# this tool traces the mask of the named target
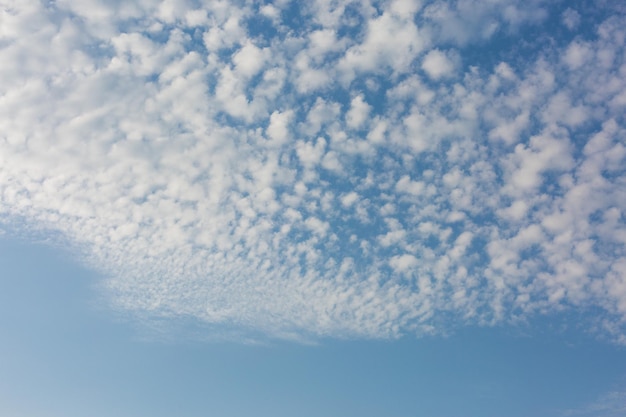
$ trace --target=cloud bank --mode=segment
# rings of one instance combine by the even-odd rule
[[[623,9],[581,1],[563,8],[546,1],[491,0],[354,2],[321,0],[307,2],[100,0],[81,1],[3,0],[0,16],[0,219],[12,227],[60,232],[81,251],[81,256],[108,277],[105,286],[114,308],[151,317],[191,317],[210,324],[253,329],[277,338],[298,335],[381,338],[442,331],[458,325],[507,323],[565,311],[584,311],[590,328],[626,344],[626,63],[624,53],[626,18]]]

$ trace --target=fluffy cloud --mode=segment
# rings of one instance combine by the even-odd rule
[[[450,57],[451,53],[445,53],[437,49],[433,49],[424,56],[421,67],[431,79],[436,80],[453,75],[456,66],[454,62],[454,57]]]
[[[305,7],[278,3],[109,1],[39,3],[35,1],[11,2],[2,9],[0,92],[0,216],[6,228],[23,233],[59,233],[80,258],[107,276],[102,285],[114,307],[143,317],[191,317],[222,328],[258,331],[275,337],[328,336],[388,337],[442,331],[458,323],[489,324],[521,320],[570,308],[588,312],[588,326],[626,344],[626,312],[626,176],[624,51],[626,16],[611,9],[584,34],[575,33],[580,14],[575,9],[549,10],[571,30],[571,39],[560,37],[528,47],[523,61],[509,59],[508,41],[532,45],[548,14],[540,1],[493,0],[488,7],[475,1],[314,2]],[[490,53],[490,59],[471,61],[480,46]],[[496,31],[505,41],[493,41]]]

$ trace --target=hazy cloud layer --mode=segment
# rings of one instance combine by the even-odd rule
[[[90,263],[109,277],[106,284],[115,308],[155,317],[192,317],[208,323],[254,329],[276,337],[311,335],[382,337],[438,331],[454,325],[511,322],[570,309],[588,312],[589,328],[626,344],[626,64],[624,53],[626,18],[623,11],[599,7],[589,14],[590,1],[561,8],[542,1],[491,0],[357,2],[320,0],[315,2],[171,1],[0,1],[0,217],[12,227],[59,231],[79,248]]]

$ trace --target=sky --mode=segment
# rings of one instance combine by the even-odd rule
[[[621,2],[576,0],[291,1],[113,0],[0,0],[0,376],[0,414],[11,417],[92,416],[207,416],[623,416],[626,412],[626,7]]]

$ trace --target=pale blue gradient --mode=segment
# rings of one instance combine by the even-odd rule
[[[566,415],[565,410],[584,407],[625,382],[626,366],[623,349],[587,337],[564,319],[561,326],[538,322],[525,331],[507,328],[467,328],[448,337],[406,338],[388,341],[349,341],[323,340],[313,346],[290,343],[259,345],[206,342],[187,336],[175,341],[159,340],[126,323],[118,322],[100,308],[93,287],[101,277],[69,261],[65,253],[5,238],[0,241],[0,375],[0,415],[15,417],[104,417],[219,416],[229,417],[350,416],[513,417]]]

